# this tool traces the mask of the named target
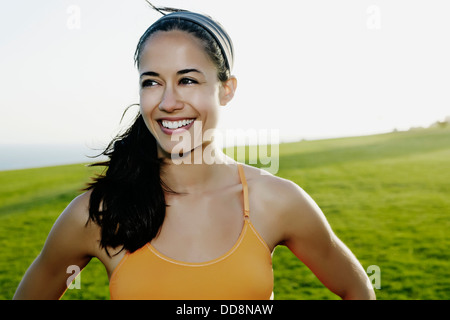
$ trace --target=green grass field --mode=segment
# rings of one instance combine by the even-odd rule
[[[336,234],[355,254],[365,269],[374,264],[380,268],[380,289],[376,289],[377,299],[450,299],[450,128],[444,129],[429,129],[369,136],[313,141],[305,141],[280,145],[280,168],[277,175],[294,181],[309,193],[322,209]],[[82,165],[71,165],[54,167],[0,172],[0,299],[11,299],[24,273],[39,252],[56,218],[76,195],[95,170]],[[275,299],[338,299],[322,285],[309,270],[284,247],[278,247],[273,256],[275,288]],[[99,261],[93,260],[81,273],[81,289],[68,290],[62,299],[109,299],[108,282],[105,270]]]

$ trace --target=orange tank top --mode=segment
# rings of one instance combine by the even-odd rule
[[[149,243],[132,253],[127,252],[113,272],[110,279],[110,298],[116,300],[210,300],[263,300],[272,298],[273,282],[273,275],[271,253],[269,248],[252,224],[249,217],[249,211],[248,188],[242,165],[238,163],[238,170],[243,190],[244,210],[243,217],[244,221],[240,236],[232,248],[227,252],[219,257],[209,261],[198,263],[178,261],[168,257],[158,251]]]

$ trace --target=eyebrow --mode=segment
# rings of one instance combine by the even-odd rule
[[[139,76],[141,77],[146,76],[152,76],[157,77],[160,75],[157,73],[152,71],[148,71],[143,73]]]
[[[197,69],[182,69],[177,72],[177,75],[183,75],[188,73],[195,72],[202,74],[204,73],[202,72]],[[143,72],[140,76],[140,77],[147,76],[152,76],[157,77],[161,76],[156,72],[152,71],[146,71],[148,72]]]
[[[185,69],[178,71],[177,74],[180,75],[186,74],[188,73],[195,72],[203,74],[202,72],[196,69]]]

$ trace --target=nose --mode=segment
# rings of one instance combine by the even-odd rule
[[[183,103],[179,99],[177,94],[174,89],[170,86],[167,86],[164,91],[161,101],[159,105],[159,109],[170,113],[183,108]]]

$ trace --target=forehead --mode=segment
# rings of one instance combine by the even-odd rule
[[[151,68],[184,68],[187,66],[193,66],[207,68],[214,68],[214,66],[210,58],[209,58],[201,41],[194,36],[184,31],[173,30],[171,31],[159,31],[150,36],[147,40],[142,50],[140,57],[140,70]]]

